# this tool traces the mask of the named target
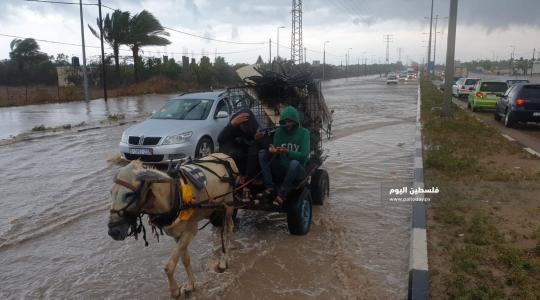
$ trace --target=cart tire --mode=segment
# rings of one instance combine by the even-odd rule
[[[313,205],[323,205],[325,201],[329,195],[329,176],[327,171],[322,169],[317,169],[311,177],[310,185],[310,189],[312,198]]]
[[[223,225],[224,218],[225,214],[225,211],[223,210],[215,210],[211,215],[209,219],[210,223],[215,227],[222,227]],[[233,220],[236,225],[238,221],[237,215],[239,209],[234,209],[233,216]]]
[[[310,191],[307,187],[300,191],[302,192],[293,192],[289,197],[288,201],[287,214],[287,220],[289,232],[294,235],[304,235],[309,232],[312,220],[312,200]]]

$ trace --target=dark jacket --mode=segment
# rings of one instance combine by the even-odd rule
[[[232,119],[240,113],[246,113],[250,114],[249,120],[237,127],[232,126],[230,122],[227,125],[218,136],[218,141],[221,152],[234,157],[247,153],[250,145],[254,143],[254,136],[259,128],[259,125],[252,111],[248,109],[242,109],[230,118]]]

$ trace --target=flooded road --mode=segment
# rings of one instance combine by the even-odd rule
[[[117,114],[123,114],[127,117],[136,117],[142,114],[149,113],[160,108],[172,95],[142,95],[140,96],[110,98],[107,102],[102,99],[91,100],[87,102],[83,101],[23,106],[0,108],[0,140],[26,132],[30,131],[36,126],[57,127],[68,124],[74,125],[83,122],[90,124],[96,123],[107,118],[107,116]]]
[[[326,82],[324,93],[329,105],[334,111],[334,138],[325,144],[329,157],[325,164],[331,179],[330,199],[325,205],[314,209],[314,221],[310,233],[305,236],[292,236],[288,234],[285,215],[243,211],[239,213],[240,223],[233,238],[230,267],[226,273],[218,274],[211,270],[220,252],[219,232],[210,226],[201,231],[190,247],[191,259],[198,284],[194,299],[297,299],[316,298],[325,299],[356,298],[403,299],[406,295],[409,249],[410,206],[405,204],[390,204],[381,200],[380,187],[382,183],[398,183],[410,181],[412,177],[417,84],[388,86],[380,78],[352,78]],[[33,140],[0,147],[0,194],[2,198],[0,223],[0,298],[139,299],[169,299],[163,264],[169,255],[173,245],[172,239],[163,237],[158,244],[151,236],[147,248],[141,240],[113,241],[107,234],[110,180],[120,166],[106,162],[117,153],[117,146],[123,126]],[[178,282],[185,282],[186,276],[180,265],[176,273]]]

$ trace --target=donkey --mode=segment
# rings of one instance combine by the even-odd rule
[[[234,187],[232,183],[224,179],[234,180],[231,176],[231,170],[234,178],[239,172],[233,159],[218,152],[202,159],[195,164],[189,165],[191,169],[198,168],[205,174],[207,182],[205,189],[197,190],[192,183],[184,180],[176,181],[165,173],[158,170],[144,167],[140,161],[134,161],[120,169],[114,180],[114,184],[111,190],[112,204],[108,225],[108,234],[115,240],[124,240],[129,234],[129,230],[136,228],[137,218],[144,214],[148,215],[150,220],[161,218],[158,227],[162,228],[166,234],[174,238],[176,243],[173,251],[165,265],[164,270],[168,279],[170,293],[172,297],[176,298],[183,294],[186,295],[195,290],[195,277],[191,267],[188,246],[197,234],[199,221],[210,218],[217,209],[224,210],[225,214],[222,231],[222,253],[215,271],[224,272],[228,266],[230,241],[233,231],[233,195]],[[179,287],[174,277],[174,272],[181,257],[189,281]],[[186,187],[192,191],[192,204],[189,209],[179,209],[177,202],[182,201],[178,194]],[[198,204],[210,202],[214,204],[205,208]],[[179,191],[178,182],[182,186]],[[211,197],[221,197],[215,200]]]

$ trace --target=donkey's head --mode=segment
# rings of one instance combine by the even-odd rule
[[[129,228],[137,223],[137,217],[141,214],[151,192],[151,184],[155,182],[161,182],[170,180],[170,177],[164,173],[157,170],[144,168],[140,161],[132,161],[129,165],[122,167],[114,178],[114,182],[111,191],[112,205],[108,225],[108,233],[114,240],[124,240],[128,235]]]

